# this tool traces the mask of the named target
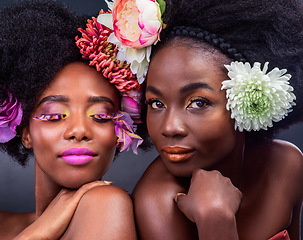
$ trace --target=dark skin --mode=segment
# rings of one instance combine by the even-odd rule
[[[291,239],[300,239],[300,213],[303,195],[302,183],[303,179],[303,154],[293,145],[284,141],[275,140],[267,144],[250,144],[245,141],[245,133],[234,130],[234,123],[226,109],[226,100],[225,91],[220,90],[222,81],[228,79],[224,64],[231,62],[223,54],[206,46],[198,50],[185,44],[179,45],[170,43],[156,53],[152,58],[147,78],[146,99],[148,104],[147,125],[150,136],[159,154],[140,179],[133,193],[137,227],[141,239],[177,239],[222,239],[265,240],[287,228]]]
[[[47,88],[42,93],[32,114],[29,125],[22,129],[22,144],[28,148],[33,148],[35,159],[35,179],[36,213],[0,213],[1,222],[0,229],[1,239],[115,239],[136,239],[136,233],[134,221],[132,201],[126,191],[112,185],[106,181],[98,181],[107,171],[113,160],[116,149],[116,138],[113,120],[99,121],[90,116],[97,114],[106,114],[111,115],[119,110],[120,102],[118,93],[114,86],[97,71],[83,63],[76,62],[67,65],[58,73]],[[66,162],[62,156],[64,150],[82,148],[91,150],[94,154],[90,161],[82,164]],[[67,118],[53,121],[41,121],[33,118],[44,114],[66,114]]]

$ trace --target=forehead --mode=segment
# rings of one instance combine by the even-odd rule
[[[56,74],[54,78],[51,82],[49,86],[43,91],[39,99],[40,100],[45,97],[51,95],[62,95],[67,97],[70,99],[85,99],[92,96],[102,96],[106,97],[110,99],[118,106],[119,100],[119,94],[115,87],[108,80],[104,78],[102,74],[98,72],[92,67],[80,62],[75,62],[67,65],[60,71]]]
[[[147,85],[159,85],[164,83],[173,87],[178,87],[195,82],[202,82],[207,84],[219,91],[221,88],[221,82],[227,79],[227,72],[224,66],[224,62],[227,63],[226,59],[224,55],[215,50],[203,48],[191,47],[179,44],[173,45],[175,44],[161,48],[152,58],[147,78]]]

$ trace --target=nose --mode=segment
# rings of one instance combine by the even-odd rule
[[[167,111],[166,112],[162,126],[162,135],[166,137],[183,137],[187,136],[187,130],[185,122],[186,119],[183,117],[185,117],[184,113],[172,109]]]
[[[68,117],[67,122],[67,126],[64,133],[64,138],[67,140],[74,140],[78,142],[81,141],[88,141],[92,139],[92,131],[90,125],[88,121],[89,120],[86,115],[77,113],[79,114],[72,114]]]

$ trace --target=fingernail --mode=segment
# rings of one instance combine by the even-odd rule
[[[113,183],[110,181],[104,180],[103,182],[108,185],[111,185]]]
[[[178,197],[182,195],[187,195],[184,193],[177,193],[175,197],[174,198],[175,202],[179,201],[178,200]]]

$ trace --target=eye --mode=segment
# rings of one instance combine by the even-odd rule
[[[149,105],[152,109],[161,109],[165,108],[164,102],[163,104],[160,100],[156,99],[151,99],[146,102],[148,106]]]
[[[95,121],[101,123],[105,123],[113,119],[114,117],[113,115],[103,114],[92,114],[88,116],[93,119]]]
[[[54,122],[66,119],[67,118],[67,114],[55,113],[53,114],[41,114],[41,116],[40,117],[36,116],[33,118],[35,119],[43,121],[50,121]]]
[[[207,99],[200,97],[199,98],[195,98],[191,99],[189,105],[188,104],[187,108],[194,109],[200,109],[205,108],[209,106],[210,106],[210,101]]]

